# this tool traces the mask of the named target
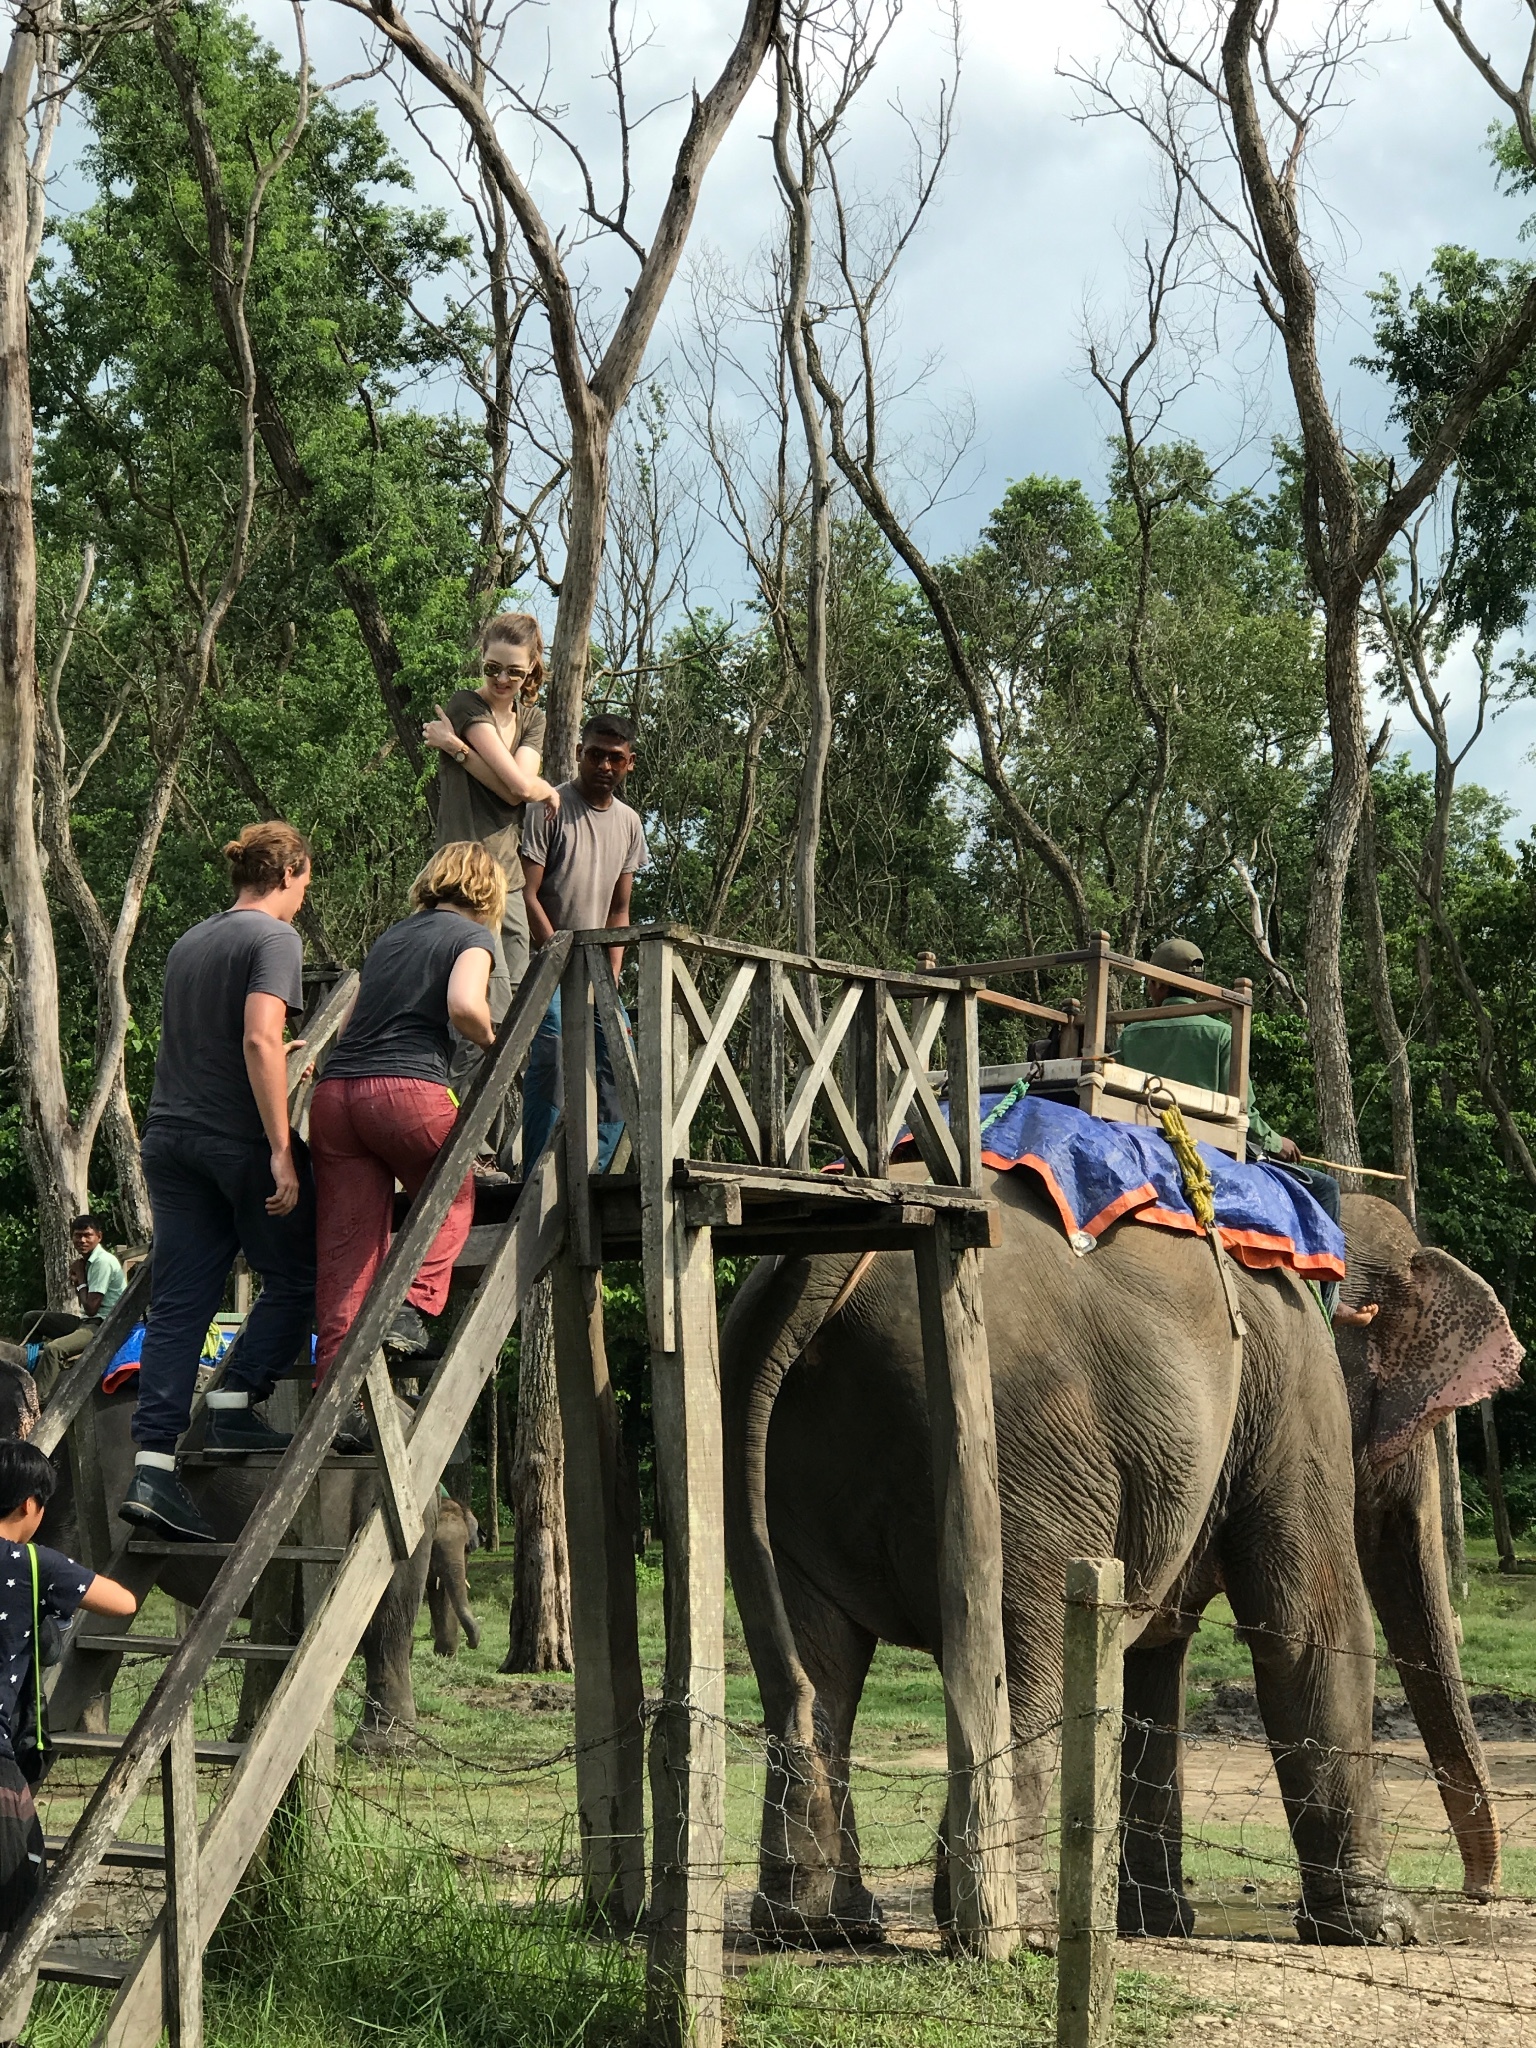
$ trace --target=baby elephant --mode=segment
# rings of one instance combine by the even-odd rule
[[[472,1650],[480,1647],[480,1629],[470,1607],[466,1567],[467,1555],[481,1546],[478,1522],[470,1510],[453,1498],[440,1501],[436,1535],[432,1547],[426,1592],[432,1627],[434,1654],[450,1659],[458,1652],[460,1623]]]

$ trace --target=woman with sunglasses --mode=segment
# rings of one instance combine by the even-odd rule
[[[494,856],[507,878],[508,890],[488,997],[493,1021],[498,1026],[528,966],[529,938],[519,847],[527,803],[559,804],[557,792],[539,773],[546,721],[537,700],[544,678],[544,650],[539,622],[525,612],[493,615],[480,636],[481,673],[478,686],[461,688],[421,729],[424,743],[439,752],[435,847],[477,840]],[[450,1085],[462,1096],[485,1055],[478,1046],[459,1041],[450,1070]]]

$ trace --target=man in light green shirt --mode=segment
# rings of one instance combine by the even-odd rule
[[[40,1402],[46,1403],[65,1365],[85,1352],[127,1287],[122,1262],[104,1246],[105,1217],[89,1213],[77,1217],[71,1225],[71,1240],[75,1256],[69,1269],[79,1308],[79,1315],[49,1314],[35,1320],[31,1338],[45,1337],[33,1367]]]

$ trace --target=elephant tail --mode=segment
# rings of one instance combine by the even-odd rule
[[[721,1351],[727,1560],[749,1650],[760,1685],[770,1735],[810,1747],[815,1690],[796,1649],[779,1583],[768,1524],[766,1493],[766,1449],[773,1408],[786,1374],[828,1318],[843,1306],[869,1261],[850,1255],[764,1261],[751,1275],[733,1305],[722,1332]]]

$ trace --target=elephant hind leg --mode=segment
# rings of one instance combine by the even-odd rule
[[[1118,1925],[1121,1935],[1166,1937],[1192,1934],[1195,1915],[1185,1894],[1182,1864],[1182,1741],[1188,1637],[1182,1634],[1167,1642],[1127,1653],[1124,1666],[1124,1722],[1121,1757],[1121,1805],[1122,1825]]]
[[[877,1903],[863,1882],[859,1842],[849,1779],[852,1727],[876,1639],[811,1589],[795,1582],[782,1565],[779,1573],[796,1646],[815,1691],[812,1744],[807,1745],[792,1727],[770,1727],[761,1842],[759,1887],[752,1908],[753,1931],[789,1946],[880,1939],[884,1923]]]

